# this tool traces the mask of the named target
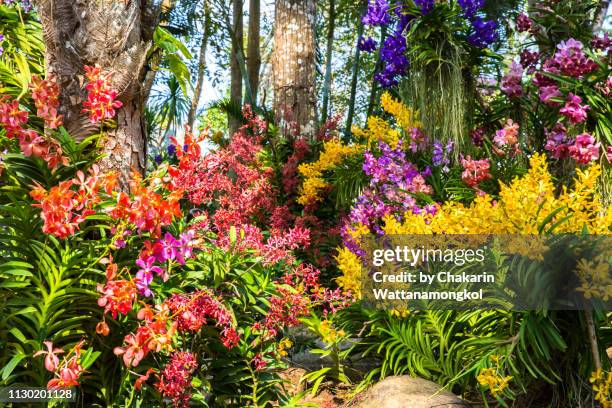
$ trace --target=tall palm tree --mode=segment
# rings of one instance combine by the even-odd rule
[[[118,111],[116,127],[105,129],[106,135],[102,150],[106,157],[101,162],[101,169],[117,169],[121,174],[124,185],[133,169],[145,171],[145,131],[142,121],[142,113],[145,103],[142,90],[142,83],[146,75],[148,52],[152,46],[153,35],[158,24],[161,7],[161,2],[154,0],[131,1],[119,0],[35,0],[43,28],[48,72],[57,75],[61,89],[61,111],[64,115],[65,126],[72,135],[78,138],[86,137],[98,131],[98,127],[90,123],[88,119],[81,111],[81,103],[85,92],[82,85],[84,65],[98,65],[104,70],[113,72],[112,86],[120,92],[119,97],[124,106]]]

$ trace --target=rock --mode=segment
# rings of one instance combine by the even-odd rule
[[[284,384],[286,390],[292,395],[296,395],[301,392],[305,391],[306,385],[304,381],[300,382],[301,378],[308,372],[302,368],[292,367],[286,369],[279,372],[278,374]]]
[[[457,396],[447,391],[440,391],[441,386],[433,382],[418,378],[407,376],[394,376],[386,378],[372,387],[363,394],[354,408],[461,408],[469,407],[471,406]]]
[[[608,348],[607,349],[606,351],[608,358],[612,359],[612,347]]]

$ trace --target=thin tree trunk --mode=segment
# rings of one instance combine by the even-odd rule
[[[597,8],[595,12],[595,19],[593,25],[593,32],[598,33],[604,25],[610,3],[610,0],[600,0]]]
[[[252,95],[252,99],[255,104],[257,103],[261,62],[260,41],[260,23],[261,17],[260,0],[250,0],[249,7],[249,21],[248,44],[247,59],[248,75]]]
[[[330,109],[330,104],[332,80],[332,61],[336,14],[335,9],[335,0],[329,0],[328,24],[326,56],[326,66],[323,90],[323,101],[321,123],[326,123]]]
[[[304,137],[314,138],[317,126],[317,106],[315,74],[316,70],[315,51],[315,34],[316,0],[277,0],[275,4],[275,25],[273,66],[274,110],[278,120],[285,119],[296,124]]]
[[[239,54],[243,54],[243,15],[242,17],[243,7],[242,0],[233,0],[233,7],[232,18],[233,20],[231,33],[232,43],[232,52],[230,64],[231,87],[230,92],[230,99],[233,106],[242,107],[243,80],[240,67]],[[232,135],[238,130],[241,124],[240,119],[228,113],[228,122],[229,134]]]
[[[188,127],[193,128],[197,112],[197,108],[199,104],[203,87],[205,77],[206,59],[206,52],[211,26],[210,8],[207,0],[204,0],[204,20],[202,38],[200,44],[197,79],[193,97],[191,103],[190,110],[188,116]]]
[[[346,125],[344,135],[344,140],[346,141],[350,140],[351,130],[354,118],[356,98],[357,83],[359,75],[361,56],[361,51],[356,44],[352,76],[351,81],[349,104],[348,109]],[[360,39],[363,36],[364,26],[359,19],[358,21],[357,28],[357,45]],[[360,16],[364,13],[362,12]]]
[[[373,76],[372,81],[368,107],[367,114],[368,117],[372,115],[374,108],[377,103],[377,99],[378,87],[377,81],[376,81]],[[386,27],[381,27],[380,44],[379,42],[380,47],[378,53],[377,61],[375,67],[374,74],[380,71],[382,67],[382,60],[380,52],[380,49],[386,38]]]
[[[83,86],[84,65],[98,65],[106,72],[112,73],[111,87],[118,90],[123,106],[118,112],[116,127],[103,128],[102,151],[106,156],[100,162],[101,170],[115,170],[119,172],[122,186],[126,189],[132,170],[144,173],[146,156],[145,130],[141,120],[144,107],[143,88],[142,83],[145,79],[147,54],[152,45],[153,34],[158,23],[160,8],[153,0],[123,2],[113,1],[66,1],[38,0],[36,4],[43,28],[46,51],[47,72],[56,75],[61,88],[60,101],[60,113],[64,114],[64,125],[73,137],[82,139],[100,131],[100,125],[91,123],[86,115],[82,113],[82,103],[87,93]]]

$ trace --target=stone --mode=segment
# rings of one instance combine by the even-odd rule
[[[465,408],[470,407],[470,405],[457,396],[445,390],[441,391],[440,385],[430,381],[405,375],[406,376],[392,376],[384,379],[366,391],[358,398],[359,402],[355,406],[355,408]]]

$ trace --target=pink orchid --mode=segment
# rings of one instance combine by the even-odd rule
[[[34,357],[41,355],[46,355],[45,360],[45,366],[48,371],[54,372],[59,364],[59,359],[56,354],[64,353],[64,350],[60,348],[53,348],[53,343],[50,341],[44,341],[43,344],[47,347],[47,351],[41,350],[35,353]]]

